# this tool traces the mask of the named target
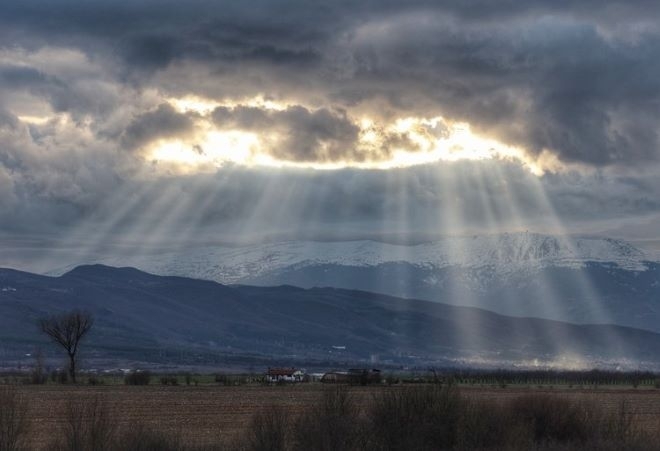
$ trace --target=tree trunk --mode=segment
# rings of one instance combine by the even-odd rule
[[[76,368],[75,355],[71,354],[69,354],[70,363],[69,364],[69,373],[73,384],[77,383],[76,382]]]

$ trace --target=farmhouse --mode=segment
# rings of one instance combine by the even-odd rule
[[[266,373],[266,381],[271,383],[282,382],[303,382],[304,378],[304,373],[296,368],[271,368],[269,367]]]

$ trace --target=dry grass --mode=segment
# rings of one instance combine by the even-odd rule
[[[59,428],[59,438],[48,447],[54,451],[83,451],[87,450],[110,451],[115,443],[119,427],[119,421],[113,413],[104,398],[97,396],[91,398],[73,398],[68,401],[65,409],[60,415],[64,421]]]
[[[0,387],[0,451],[11,451],[23,449],[27,447],[29,427],[29,414],[27,401],[14,387]]]
[[[447,449],[454,446],[457,440],[456,436],[464,402],[455,386],[423,385],[388,390],[377,394],[367,414],[368,432],[373,449],[404,449],[411,450],[426,449],[427,444],[432,443],[440,449]]]
[[[360,405],[346,386],[325,386],[320,400],[309,411],[298,417],[293,426],[293,435],[291,447],[296,450],[306,450],[313,449],[321,451],[338,451],[363,448],[364,442],[363,427],[361,423],[361,410]]]
[[[246,438],[237,448],[256,451],[275,450],[406,450],[415,451],[438,450],[615,450],[658,449],[658,433],[638,427],[623,403],[617,411],[610,411],[597,404],[559,394],[530,392],[502,401],[467,398],[453,385],[420,385],[379,391],[364,409],[360,409],[348,390],[326,390],[318,403],[309,411],[295,420],[285,411],[279,410],[262,411],[257,413]],[[250,440],[256,434],[262,439],[257,442]]]
[[[237,449],[336,450],[369,449],[540,449],[650,449],[651,444],[660,443],[657,433],[660,416],[660,390],[624,390],[457,389],[453,387],[433,385],[386,387],[351,387],[308,384],[282,387],[252,386],[235,387],[201,386],[35,386],[17,387],[13,393],[25,413],[29,402],[29,422],[22,424],[30,449],[45,449],[48,445],[62,449],[104,449],[100,442],[111,442],[120,449],[206,450],[227,448],[227,442]],[[9,417],[25,418],[26,414]]]

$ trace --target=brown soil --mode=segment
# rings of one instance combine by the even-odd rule
[[[21,386],[17,388],[27,398],[30,408],[32,446],[36,449],[42,448],[52,441],[63,419],[69,399],[92,399],[97,396],[104,400],[123,425],[143,424],[178,435],[187,443],[201,445],[227,442],[238,436],[247,426],[253,414],[260,409],[275,405],[287,406],[294,412],[302,412],[319,398],[324,387],[320,384],[301,384],[285,386],[242,386],[236,387],[210,386],[94,386]],[[658,430],[660,426],[660,390],[648,389],[577,389],[561,388],[547,389],[531,387],[510,388],[466,387],[461,389],[466,396],[496,401],[504,401],[527,393],[550,393],[600,405],[613,411],[623,408],[626,413],[633,415],[634,421],[645,428]],[[360,405],[368,403],[374,394],[385,387],[351,387],[352,391]]]

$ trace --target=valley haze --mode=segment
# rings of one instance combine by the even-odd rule
[[[521,232],[515,233],[450,237],[414,245],[396,244],[370,240],[338,241],[290,241],[241,246],[208,246],[172,251],[153,251],[140,255],[134,249],[125,255],[80,257],[70,256],[71,264],[46,272],[51,275],[59,275],[81,264],[102,263],[113,266],[131,266],[160,275],[170,275],[210,280],[225,284],[272,286],[285,284],[307,288],[324,287],[356,289],[408,298],[424,299],[457,305],[478,307],[508,315],[537,317],[580,323],[618,324],[660,332],[660,317],[656,311],[656,304],[660,298],[660,264],[653,256],[624,241],[600,237],[570,237]]]
[[[42,343],[34,333],[36,320],[49,313],[80,309],[90,312],[96,317],[95,332],[90,336],[86,358],[99,362],[113,358],[140,364],[173,364],[214,367],[233,364],[254,365],[282,362],[319,366],[376,363],[394,367],[471,366],[496,367],[500,365],[583,368],[598,366],[620,369],[656,367],[660,350],[660,334],[633,328],[610,325],[578,325],[539,319],[509,317],[474,308],[456,307],[441,303],[398,298],[360,291],[332,288],[303,289],[285,285],[277,287],[224,286],[214,282],[175,277],[156,276],[133,269],[94,265],[78,267],[59,277],[42,276],[8,269],[0,270],[0,299],[3,352],[5,360],[22,355]]]
[[[96,331],[90,337],[90,356],[97,362],[123,361],[157,366],[169,364],[198,367],[250,367],[280,363],[319,366],[375,364],[396,367],[454,366],[458,367],[579,368],[660,369],[660,314],[649,300],[660,298],[660,264],[627,242],[599,237],[561,237],[524,232],[495,235],[455,237],[412,245],[367,241],[292,241],[243,246],[213,246],[185,251],[155,253],[100,259],[107,265],[127,264],[139,269],[75,262],[46,276],[7,269],[0,271],[0,302],[5,356],[30,353],[39,342],[33,324],[39,317],[76,308],[91,312],[97,319]],[[548,286],[557,288],[549,295]]]

